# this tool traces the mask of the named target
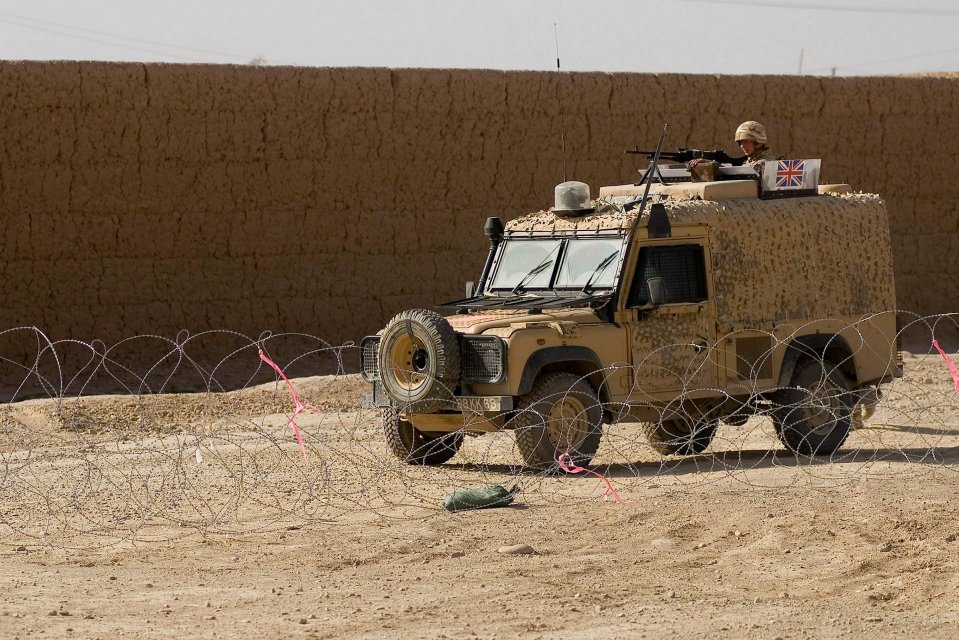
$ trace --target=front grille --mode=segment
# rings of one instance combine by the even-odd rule
[[[464,336],[461,341],[461,365],[462,381],[469,383],[496,383],[501,382],[505,374],[505,344],[501,339],[495,336]]]
[[[361,342],[360,348],[361,366],[361,375],[367,382],[379,380],[378,350],[380,342],[380,336],[367,336]]]

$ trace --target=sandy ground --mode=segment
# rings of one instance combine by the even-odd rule
[[[437,468],[410,468],[388,457],[374,415],[354,409],[364,385],[352,377],[295,380],[302,401],[316,405],[297,418],[308,446],[305,462],[286,423],[293,404],[282,385],[218,395],[89,398],[79,402],[30,401],[10,406],[0,418],[2,428],[0,637],[152,638],[197,637],[626,638],[680,636],[732,638],[879,637],[952,638],[959,634],[959,499],[959,398],[940,356],[907,357],[907,376],[890,389],[876,414],[831,461],[801,462],[780,447],[767,420],[758,417],[741,427],[723,426],[707,453],[690,458],[660,457],[645,445],[636,425],[614,425],[592,466],[605,473],[624,502],[603,501],[604,482],[592,476],[546,477],[521,472],[510,434],[471,438],[452,462]],[[490,483],[521,487],[515,504],[507,508],[449,514],[441,509],[442,498],[453,489]],[[503,554],[500,547],[529,544],[534,555]]]

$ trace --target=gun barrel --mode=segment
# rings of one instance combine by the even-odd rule
[[[692,158],[688,151],[681,150],[676,152],[671,152],[659,151],[659,159],[682,161],[686,161]],[[656,151],[651,151],[635,149],[630,150],[626,150],[625,153],[630,154],[644,155],[651,160],[656,155]]]
[[[725,153],[723,149],[711,150],[704,150],[688,148],[681,148],[674,152],[659,152],[659,158],[666,160],[670,160],[680,162],[688,162],[689,160],[701,158],[707,160],[712,160],[721,163],[726,163],[738,166],[743,164],[745,157],[734,158]],[[644,155],[650,159],[655,155],[655,151],[642,150],[635,148],[624,152],[628,154]]]

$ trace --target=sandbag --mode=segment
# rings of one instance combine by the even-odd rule
[[[480,487],[458,490],[446,496],[444,500],[444,508],[450,512],[476,509],[502,507],[506,506],[513,502],[515,496],[519,491],[519,487],[515,486],[509,490],[500,485],[488,485]]]

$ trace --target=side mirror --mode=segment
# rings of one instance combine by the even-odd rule
[[[664,279],[661,277],[655,277],[647,280],[647,285],[649,293],[649,304],[652,306],[659,306],[666,303],[666,292]]]
[[[465,298],[469,299],[474,296],[474,283],[471,281],[467,281],[465,287],[465,294],[466,292]]]

